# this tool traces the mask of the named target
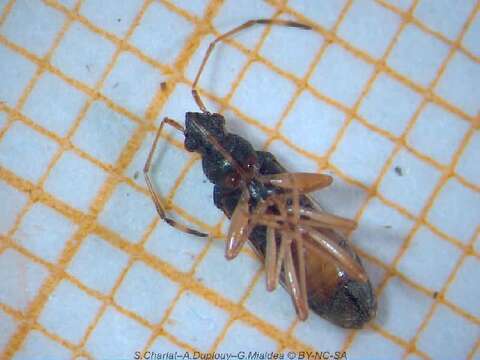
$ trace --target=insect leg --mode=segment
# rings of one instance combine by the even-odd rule
[[[278,174],[261,176],[261,180],[277,187],[292,190],[291,198],[293,206],[287,208],[287,212],[295,217],[295,222],[306,224],[313,226],[317,225],[330,228],[352,230],[357,226],[355,221],[331,214],[321,211],[312,211],[299,206],[299,194],[316,190],[323,188],[331,184],[333,178],[328,175],[312,173],[282,173]]]
[[[151,196],[154,202],[157,212],[161,218],[168,224],[177,229],[186,233],[202,237],[207,237],[208,234],[198,231],[167,217],[165,209],[159,196],[151,180],[150,175],[150,171],[153,155],[155,151],[163,128],[166,123],[179,131],[184,132],[183,126],[172,119],[166,117],[162,121],[158,130],[144,166],[143,173],[144,171],[145,180]]]
[[[355,221],[338,216],[324,212],[318,212],[305,209],[301,208],[299,212],[301,216],[308,218],[306,219],[300,219],[299,222],[305,221],[303,222],[314,226],[316,221],[318,227],[319,226],[326,227],[334,229],[352,230],[356,228],[357,225]],[[308,223],[308,219],[314,220]]]
[[[307,299],[306,276],[305,252],[305,250],[303,242],[303,238],[301,236],[297,236],[294,240],[295,246],[295,253],[297,262],[299,282],[301,294],[304,299]]]
[[[301,236],[297,236],[291,231],[285,229],[281,236],[281,240],[280,249],[277,260],[277,272],[276,281],[278,281],[280,276],[280,267],[283,263],[285,281],[288,287],[298,315],[300,320],[305,320],[308,315],[308,309],[306,283],[306,267],[303,240]],[[295,223],[300,219],[300,212],[299,195],[298,186],[293,186],[293,200],[292,207]],[[271,200],[278,205],[277,207],[280,212],[280,218],[286,219],[288,213],[282,205],[279,197],[272,196]],[[296,263],[295,265],[292,254],[292,245],[295,245]]]
[[[299,275],[296,268],[294,263],[292,254],[292,250],[289,245],[285,253],[285,259],[283,264],[285,273],[285,281],[288,287],[297,312],[298,316],[300,320],[305,320],[308,316],[308,306],[305,285],[305,269],[298,271],[304,275],[304,279],[299,279]]]
[[[277,287],[278,283],[278,279],[279,278],[275,277],[276,271],[276,261],[277,251],[276,240],[275,236],[276,234],[274,229],[270,227],[267,227],[266,240],[267,240],[266,249],[265,263],[266,271],[266,276],[267,280],[266,282],[268,291],[273,291]]]
[[[200,77],[203,71],[207,61],[211,54],[216,44],[221,41],[239,32],[257,24],[270,25],[278,25],[290,27],[294,27],[307,30],[311,30],[310,26],[292,21],[279,19],[257,19],[248,21],[241,25],[236,27],[229,31],[219,36],[211,42],[205,54],[199,69],[192,85],[192,94],[195,101],[202,112],[207,113],[208,111],[206,107],[201,99],[199,94],[196,88]]]
[[[301,193],[306,193],[321,189],[326,187],[330,185],[333,180],[331,176],[323,174],[313,173],[279,173],[281,174],[267,175],[261,176],[261,180],[277,187],[287,189],[297,189]]]
[[[288,232],[283,231],[281,234],[281,240],[277,258],[275,276],[275,281],[278,283],[280,276],[281,271],[285,258],[287,252],[290,248],[292,240],[290,233]]]
[[[246,189],[242,194],[233,213],[227,237],[225,256],[228,260],[235,258],[238,254],[248,238],[250,228],[249,223],[249,193]]]
[[[308,315],[307,293],[306,284],[306,269],[304,249],[302,239],[292,237],[292,235],[288,230],[281,232],[281,242],[278,254],[275,260],[270,256],[268,247],[270,242],[275,240],[269,233],[274,235],[274,226],[271,227],[267,225],[267,249],[266,254],[267,286],[267,290],[271,291],[277,287],[280,277],[282,266],[284,270],[284,280],[289,290],[295,307],[300,320],[305,320]],[[297,261],[298,271],[295,265],[292,254],[292,243],[295,243],[295,252]],[[270,252],[274,251],[270,249]]]
[[[352,278],[363,282],[368,281],[368,279],[361,265],[352,259],[352,255],[334,241],[330,239],[319,231],[313,228],[300,226],[300,229],[303,234],[305,241],[309,241],[317,245],[319,250],[323,251],[327,255],[340,264]]]

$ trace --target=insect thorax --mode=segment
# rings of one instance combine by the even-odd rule
[[[253,173],[257,168],[257,153],[249,142],[240,136],[226,132],[224,125],[225,121],[222,115],[218,114],[200,113],[186,113],[185,147],[187,150],[199,153],[202,157],[203,170],[207,178],[213,183],[224,187],[235,188],[239,186],[240,182]]]

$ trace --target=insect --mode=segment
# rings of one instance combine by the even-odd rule
[[[224,117],[220,114],[209,112],[204,104],[196,87],[203,70],[213,49],[218,42],[256,24],[285,26],[308,30],[309,26],[288,20],[268,19],[258,19],[249,21],[221,35],[210,43],[192,86],[192,95],[201,112],[186,112],[185,126],[167,117],[161,122],[144,167],[145,179],[159,216],[170,225],[187,233],[204,237],[209,235],[169,218],[149,175],[152,160],[163,126],[168,125],[183,133],[185,150],[200,153],[204,173],[213,185],[214,203],[231,221],[226,241],[225,257],[230,260],[235,258],[248,240],[255,251],[265,262],[267,291],[272,291],[281,283],[290,293],[298,318],[304,320],[308,317],[308,309],[345,328],[359,328],[375,316],[376,310],[376,299],[370,282],[358,256],[342,235],[344,231],[354,229],[356,222],[325,212],[308,196],[310,192],[324,188],[331,184],[332,178],[327,175],[310,173],[289,173],[270,152],[255,150],[247,140],[226,130]]]

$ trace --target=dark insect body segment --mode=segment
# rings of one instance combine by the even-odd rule
[[[209,235],[170,218],[153,184],[150,174],[152,159],[163,128],[168,125],[183,133],[185,150],[200,153],[202,160],[203,172],[214,185],[214,204],[232,220],[226,240],[225,256],[229,259],[235,258],[248,239],[258,255],[264,259],[268,291],[274,290],[279,282],[289,291],[299,319],[304,320],[308,317],[308,308],[334,323],[347,328],[359,328],[374,317],[377,305],[373,289],[359,258],[341,234],[345,230],[352,230],[356,225],[354,221],[326,213],[306,194],[330,185],[332,178],[327,175],[303,173],[288,173],[269,152],[256,151],[249,142],[240,136],[226,132],[225,120],[222,115],[209,112],[196,89],[196,85],[212,50],[216,43],[238,32],[256,24],[279,25],[304,29],[311,29],[307,25],[281,19],[258,19],[249,21],[216,38],[209,46],[192,86],[193,98],[202,112],[186,112],[185,128],[173,119],[165,118],[161,123],[144,167],[145,180],[159,216],[170,225],[183,232],[204,237]]]
[[[270,152],[255,151],[248,141],[237,135],[227,133],[224,127],[225,122],[221,114],[186,113],[185,149],[201,154],[204,173],[214,185],[214,203],[230,219],[236,208],[242,193],[241,189],[230,186],[231,182],[227,180],[229,176],[235,176],[235,167],[218,152],[216,147],[212,146],[210,136],[215,138],[216,142],[231,155],[233,159],[241,166],[248,159],[256,159],[255,165],[261,175],[269,175],[287,172]],[[376,311],[376,299],[370,282],[352,279],[343,269],[310,246],[305,253],[307,278],[307,293],[309,307],[317,314],[343,327],[350,328],[360,328],[374,316]],[[271,195],[284,191],[271,185],[267,187],[262,183],[252,179],[247,188],[251,195],[250,206],[254,208],[260,201],[267,199]],[[266,226],[260,225],[254,227],[249,237],[250,243],[259,256],[265,259],[266,247]],[[339,234],[329,229],[321,229],[329,238],[333,239],[352,256],[352,260],[362,266],[360,260],[348,243]],[[300,206],[314,210],[314,206],[308,197],[300,195]],[[199,131],[198,125],[208,132],[208,138],[205,132]],[[284,275],[282,270],[281,276],[282,280]]]

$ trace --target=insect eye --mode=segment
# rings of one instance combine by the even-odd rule
[[[229,188],[237,188],[240,182],[240,176],[239,174],[235,172],[230,172],[225,178],[224,185]]]
[[[195,151],[198,147],[198,143],[196,139],[192,136],[185,136],[185,138],[184,145],[187,151]]]
[[[252,156],[253,157],[249,157],[245,163],[245,168],[248,170],[253,170],[256,164],[256,157]]]

